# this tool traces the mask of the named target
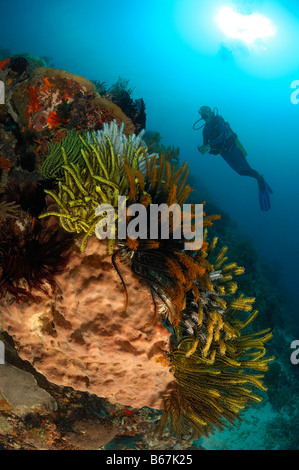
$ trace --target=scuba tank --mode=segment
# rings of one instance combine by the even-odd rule
[[[240,141],[237,135],[231,128],[229,123],[225,121],[225,140],[224,144],[222,148],[222,151],[226,152],[230,150],[234,144],[235,145],[241,150],[241,151],[245,158],[247,155],[247,153]]]
[[[224,123],[225,125],[225,141],[222,147],[222,151],[229,151],[235,143],[235,142],[238,137],[236,133],[232,130],[229,123],[225,121]]]

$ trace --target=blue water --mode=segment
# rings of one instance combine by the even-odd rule
[[[291,103],[291,83],[299,78],[299,56],[296,49],[299,42],[299,2],[290,0],[282,1],[261,0],[228,2],[216,0],[108,0],[63,1],[55,0],[48,2],[15,0],[1,5],[1,20],[0,46],[9,48],[14,54],[26,52],[40,56],[51,56],[55,67],[93,79],[104,81],[110,85],[120,76],[130,80],[134,100],[143,97],[146,105],[147,129],[160,132],[163,144],[180,146],[180,159],[189,163],[193,177],[199,177],[209,192],[211,199],[237,222],[239,233],[248,235],[258,252],[260,259],[274,264],[281,277],[280,285],[287,298],[297,305],[299,250],[297,244],[299,225],[298,205],[299,199],[299,133],[299,105]],[[263,213],[259,207],[256,180],[236,174],[220,156],[202,155],[197,151],[197,144],[202,144],[201,131],[192,130],[193,123],[199,118],[198,110],[203,104],[218,108],[220,114],[229,122],[247,151],[249,164],[263,175],[274,191],[271,210]],[[230,41],[217,26],[213,19],[222,5],[227,5],[247,14],[257,12],[269,18],[276,27],[276,35],[249,46],[239,40]]]

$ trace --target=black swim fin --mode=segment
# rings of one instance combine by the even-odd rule
[[[266,211],[267,211],[271,208],[270,199],[270,194],[273,194],[273,192],[269,185],[266,183],[263,176],[259,176],[258,181],[259,195],[259,199],[261,210]]]

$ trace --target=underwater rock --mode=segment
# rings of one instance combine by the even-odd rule
[[[135,128],[130,118],[127,117],[117,105],[99,96],[93,83],[84,77],[70,73],[62,69],[46,68],[42,67],[34,70],[28,79],[16,84],[11,91],[10,108],[14,110],[13,116],[17,121],[20,127],[24,127],[37,132],[51,131],[61,127],[71,128],[75,127],[82,128],[95,128],[102,122],[106,121],[105,111],[110,114],[110,120],[117,119],[125,124],[125,133],[130,134],[134,132]],[[77,122],[73,122],[75,114]],[[79,103],[76,101],[80,98]]]
[[[100,446],[104,446],[108,443],[114,438],[117,433],[117,428],[111,424],[111,425],[106,424],[102,424],[97,420],[91,420],[87,421],[83,420],[81,421],[76,421],[73,425],[73,432],[67,433],[66,437],[69,442],[74,445],[84,450],[98,450]]]
[[[136,130],[133,122],[117,104],[100,95],[92,82],[84,77],[59,69],[47,67],[44,61],[38,58],[26,55],[5,58],[0,65],[0,79],[5,85],[5,102],[0,107],[0,173],[1,187],[5,184],[11,170],[19,166],[30,172],[35,169],[38,171],[48,153],[48,143],[53,142],[60,142],[66,135],[69,130],[76,128],[79,132],[85,130],[100,130],[105,122],[110,122],[115,119],[120,123],[124,122],[124,131],[126,135],[133,134]]]
[[[0,393],[7,402],[12,406],[15,413],[20,416],[23,416],[34,409],[42,407],[46,411],[55,411],[57,408],[57,404],[54,398],[46,391],[38,386],[35,378],[31,374],[6,363],[7,364],[0,365]]]
[[[56,280],[60,288],[60,293],[50,297],[34,289],[31,293],[38,299],[37,304],[30,300],[10,303],[8,295],[1,302],[0,326],[13,337],[19,356],[30,363],[51,382],[59,385],[70,386],[77,390],[85,391],[107,399],[112,403],[118,403],[136,408],[146,406],[157,409],[163,409],[163,397],[174,381],[166,356],[168,351],[169,331],[159,322],[152,326],[146,327],[151,321],[154,315],[150,294],[133,278],[129,268],[121,265],[121,271],[126,281],[130,297],[130,305],[124,313],[125,298],[119,279],[107,254],[107,247],[100,244],[96,238],[91,238],[84,253],[74,252],[65,272],[57,276]]]

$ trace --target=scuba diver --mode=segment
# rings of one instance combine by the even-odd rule
[[[199,111],[201,118],[194,123],[193,129],[198,130],[203,128],[203,145],[198,146],[198,150],[203,154],[207,152],[215,155],[220,154],[230,167],[240,175],[253,177],[257,180],[259,193],[259,199],[261,210],[266,211],[270,210],[270,196],[273,192],[262,176],[255,170],[251,168],[246,159],[247,154],[237,136],[232,130],[229,125],[218,113],[217,107],[212,111],[210,107],[206,106],[202,106]],[[194,126],[201,120],[205,120],[205,124],[196,128]]]

